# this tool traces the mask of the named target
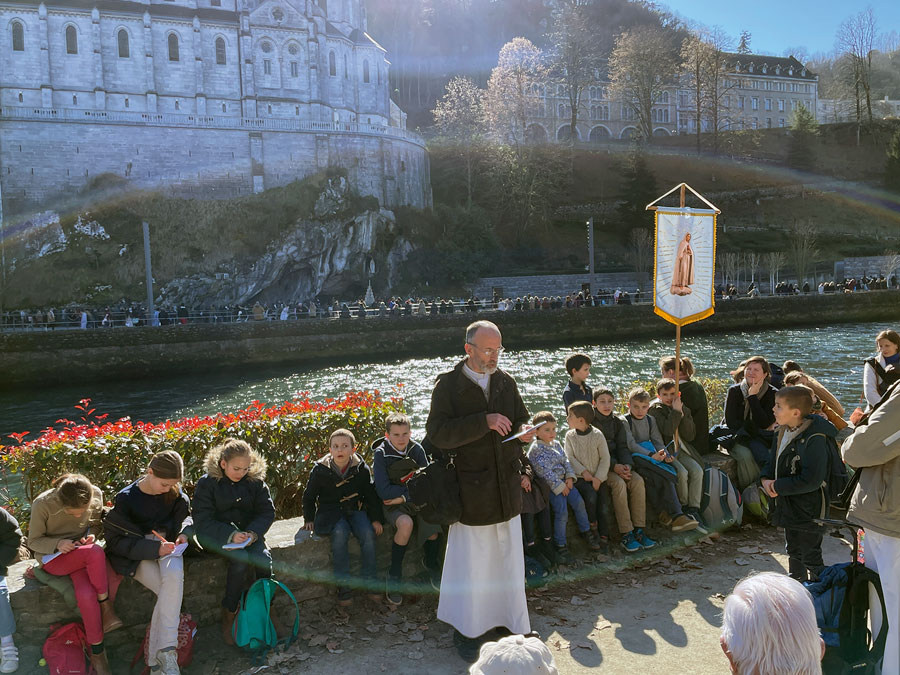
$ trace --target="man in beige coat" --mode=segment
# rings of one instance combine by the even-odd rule
[[[887,399],[876,408],[865,426],[858,427],[842,448],[843,459],[849,465],[862,471],[848,514],[848,520],[863,526],[866,534],[865,545],[866,565],[879,573],[885,600],[889,628],[882,669],[883,673],[900,673],[900,384],[887,394]]]

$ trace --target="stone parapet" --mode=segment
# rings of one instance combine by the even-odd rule
[[[639,337],[672,336],[673,327],[654,313],[651,305],[623,305],[541,311],[541,321],[534,321],[535,311],[480,312],[420,317],[281,321],[232,324],[197,324],[100,330],[8,333],[0,335],[0,387],[8,389],[72,383],[75,371],[79,382],[158,377],[167,373],[204,373],[212,369],[358,361],[362,359],[459,353],[463,328],[475,319],[491,319],[501,327],[507,349],[518,350],[542,345],[595,343]],[[900,320],[900,294],[896,291],[874,291],[865,293],[774,297],[718,302],[715,315],[684,330],[693,334],[879,321]]]

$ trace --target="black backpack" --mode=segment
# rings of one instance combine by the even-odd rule
[[[850,477],[841,455],[840,450],[834,437],[826,435],[826,450],[828,457],[828,472],[826,478],[825,495],[830,504],[841,505],[841,496],[846,489],[850,481]]]
[[[884,395],[891,386],[900,380],[900,369],[894,368],[888,371],[873,357],[865,360],[865,363],[872,367],[875,372],[880,379],[877,388],[879,395]]]

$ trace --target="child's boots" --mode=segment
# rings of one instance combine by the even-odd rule
[[[236,615],[237,612],[231,612],[223,607],[222,612],[222,636],[223,640],[226,645],[233,646],[235,643],[233,635],[233,627]]]

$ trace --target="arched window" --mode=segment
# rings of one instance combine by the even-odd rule
[[[346,53],[343,57],[343,61],[344,79],[349,79],[348,59]]]
[[[22,23],[18,21],[13,21],[11,25],[12,37],[12,47],[13,51],[24,51],[24,27]]]
[[[363,60],[363,79],[364,83],[370,83],[370,73],[369,64],[368,60]]]
[[[175,33],[170,33],[167,40],[168,42],[168,60],[171,62],[177,62],[180,60],[179,51],[179,44],[178,37]]]
[[[130,56],[129,36],[126,30],[123,28],[117,32],[118,54],[119,58],[129,58]]]
[[[77,31],[75,26],[70,25],[65,28],[66,50],[66,54],[78,54],[78,49]]]
[[[336,76],[336,56],[334,51],[329,52],[329,73],[331,77]]]
[[[226,65],[226,46],[224,38],[218,37],[215,42],[215,49],[216,65]]]

